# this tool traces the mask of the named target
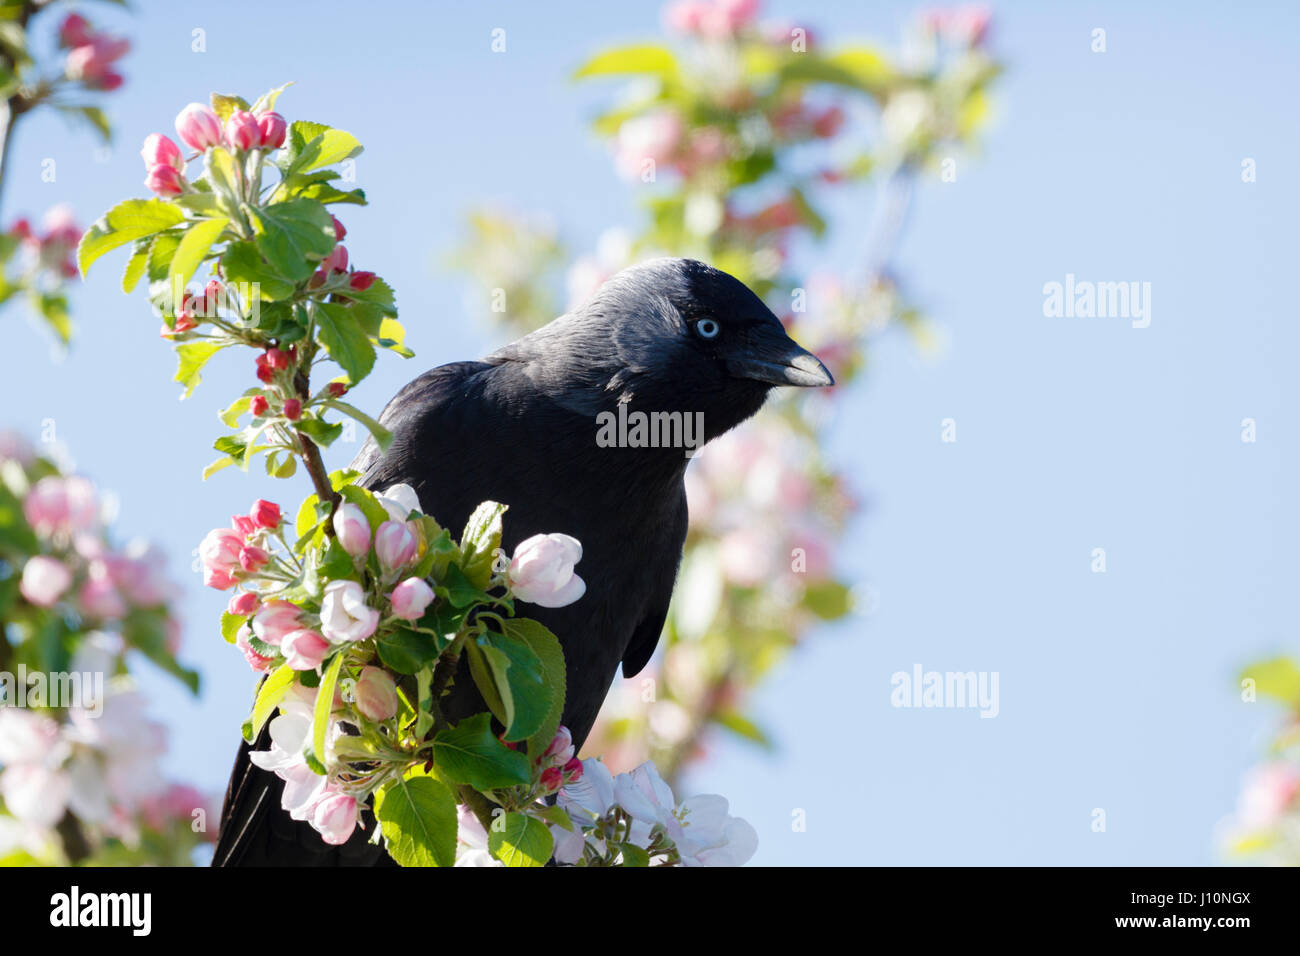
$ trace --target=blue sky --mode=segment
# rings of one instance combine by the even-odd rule
[[[1297,467],[1293,358],[1300,346],[1290,289],[1300,186],[1286,170],[1300,152],[1294,115],[1296,11],[1252,5],[998,4],[993,46],[1009,64],[982,156],[961,165],[957,183],[922,185],[898,261],[913,293],[949,339],[942,357],[922,360],[901,336],[878,343],[869,379],[841,404],[831,450],[869,502],[838,557],[847,575],[878,593],[878,610],[818,633],[767,681],[756,708],[781,745],[774,757],[723,739],[688,789],[725,793],[763,840],[756,862],[775,864],[1195,864],[1215,861],[1212,828],[1232,808],[1241,772],[1260,755],[1279,714],[1238,700],[1234,675],[1246,661],[1296,644],[1293,620],[1297,510],[1280,477]],[[212,89],[253,95],[293,78],[282,111],[348,128],[368,146],[356,169],[373,205],[346,215],[353,263],[381,272],[396,288],[416,360],[383,359],[355,401],[373,410],[423,368],[488,351],[492,333],[467,316],[464,282],[443,265],[468,204],[486,201],[553,213],[576,249],[588,249],[607,226],[636,223],[635,201],[584,124],[601,94],[565,79],[589,51],[658,32],[655,4],[378,4],[317,3],[301,24],[289,4],[141,2],[132,16],[90,3],[86,12],[134,37],[126,87],[108,100],[119,146],[105,163],[89,137],[46,115],[20,128],[5,193],[5,219],[67,200],[87,223],[120,197],[142,194],[138,144]],[[67,358],[51,363],[46,335],[9,309],[1,423],[34,435],[49,418],[79,466],[121,497],[120,530],[162,542],[186,585],[187,656],[206,676],[198,702],[152,674],[145,680],[172,729],[171,769],[205,787],[222,788],[253,681],[211,625],[225,601],[187,569],[202,534],[259,496],[296,501],[303,489],[227,472],[200,486],[221,404],[246,386],[252,365],[217,361],[192,400],[177,403],[173,358],[141,296],[122,297],[111,260],[73,295],[79,340]],[[999,673],[1000,716],[986,721],[970,710],[908,710],[890,706],[890,675],[918,663],[927,669]],[[1082,280],[1151,282],[1151,326],[1135,330],[1126,319],[1044,318],[1043,286],[1070,273]],[[769,12],[793,18],[806,14],[827,39],[895,38],[909,5],[774,2]],[[819,257],[845,269],[856,263],[873,196],[835,209],[836,239]],[[489,53],[489,31],[507,28],[508,54]],[[1089,52],[1093,28],[1107,30],[1107,53]],[[1106,548],[1107,573],[1090,572],[1094,547]],[[1240,162],[1255,158],[1259,181],[1242,183]],[[957,420],[957,442],[940,442],[942,419]],[[1258,442],[1239,440],[1245,417],[1257,421]],[[190,52],[193,29],[206,30],[206,53]],[[57,160],[56,182],[40,181],[43,159]],[[1089,829],[1096,807],[1107,811],[1106,833]],[[807,831],[791,831],[794,810],[806,811]]]

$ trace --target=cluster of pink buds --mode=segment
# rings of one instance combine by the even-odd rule
[[[547,749],[536,761],[541,770],[539,779],[544,793],[548,794],[556,792],[564,786],[571,784],[581,779],[583,772],[583,763],[576,758],[571,735],[567,727],[561,726]]]
[[[84,17],[74,13],[64,19],[59,30],[59,46],[70,50],[64,70],[67,77],[93,90],[111,91],[120,87],[125,80],[114,68],[116,62],[130,50],[130,42],[126,39],[114,37],[95,31]]]
[[[213,110],[201,103],[190,103],[178,115],[175,122],[176,133],[184,144],[201,153],[209,148],[224,146],[235,152],[276,149],[283,145],[287,132],[287,122],[283,116],[273,111],[261,111],[255,114],[242,110],[233,110],[224,124]],[[188,186],[184,175],[186,162],[178,144],[160,132],[147,136],[141,153],[147,169],[146,186],[157,195],[166,198],[180,196]]]
[[[312,289],[320,289],[335,275],[346,274],[349,288],[358,291],[364,291],[370,288],[376,277],[375,273],[368,271],[349,271],[349,258],[347,248],[341,244],[347,233],[345,226],[335,217],[331,216],[337,244],[330,254],[321,263],[321,268],[314,273],[309,284]]]
[[[231,528],[213,529],[200,544],[199,555],[204,572],[204,584],[219,590],[227,590],[243,578],[260,572],[270,562],[270,554],[265,545],[268,534],[278,531],[282,518],[279,506],[271,502],[258,499],[246,515],[237,515],[232,518]]]
[[[68,205],[62,204],[49,209],[44,218],[40,232],[35,231],[27,218],[18,218],[8,230],[8,234],[20,240],[33,261],[37,270],[46,270],[65,279],[76,278],[79,274],[73,256],[82,235],[82,230],[77,224]]]
[[[165,338],[174,339],[197,328],[201,319],[216,316],[221,306],[227,289],[218,280],[214,279],[208,282],[201,294],[186,294],[179,308],[175,310],[173,322],[170,326],[164,321],[159,334]]]

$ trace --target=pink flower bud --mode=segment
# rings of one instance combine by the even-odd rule
[[[269,409],[269,403],[266,397],[262,395],[257,395],[252,397],[250,404],[250,411],[254,417],[260,417],[265,415]]]
[[[375,534],[374,546],[381,565],[386,570],[394,570],[408,565],[416,554],[418,543],[416,538],[407,523],[389,520],[382,523]]]
[[[575,757],[571,757],[564,765],[562,769],[563,775],[563,780],[566,785],[579,781],[582,777],[584,770],[584,766],[581,760]]]
[[[292,363],[292,359],[289,353],[281,349],[272,347],[264,353],[266,361],[273,369],[280,370],[285,370],[291,367]]]
[[[412,577],[403,581],[396,586],[390,596],[393,614],[403,620],[414,621],[422,617],[429,604],[433,601],[435,594],[431,587],[421,578]]]
[[[229,589],[234,583],[234,575],[242,570],[239,561],[239,556],[244,546],[243,536],[235,530],[222,528],[210,531],[201,544],[199,551],[200,560],[204,569],[204,580],[206,585],[221,590]]]
[[[248,150],[253,148],[261,142],[261,132],[257,120],[251,113],[236,109],[227,118],[224,129],[224,138],[227,145],[236,150]]]
[[[543,791],[549,793],[559,790],[563,784],[563,773],[559,767],[550,767],[542,771],[540,777],[540,781]]]
[[[259,604],[259,596],[252,592],[241,592],[232,596],[228,604],[228,613],[235,615],[246,616],[255,613]]]
[[[333,525],[337,539],[346,552],[354,557],[361,557],[368,553],[370,546],[370,528],[368,520],[358,505],[346,503],[338,508],[333,518]]]
[[[89,44],[93,37],[93,32],[87,20],[82,15],[71,13],[65,17],[60,26],[58,34],[60,47],[67,48],[82,46]]]
[[[184,177],[171,165],[157,165],[149,168],[144,184],[149,190],[161,197],[168,198],[181,195],[184,190]]]
[[[326,796],[317,803],[312,812],[311,824],[321,835],[323,842],[332,845],[340,845],[346,843],[354,831],[357,820],[357,801],[352,797],[344,794],[337,793]]]
[[[263,499],[258,499],[250,509],[249,518],[259,527],[273,530],[279,526],[281,519],[281,510],[278,505]]]
[[[574,565],[580,561],[582,552],[580,543],[568,535],[554,533],[534,535],[519,544],[513,556],[508,571],[508,578],[515,597],[519,600],[550,608],[562,607],[577,601],[585,592],[585,583],[574,571]]]
[[[147,169],[151,169],[156,166],[171,166],[178,172],[183,172],[185,165],[179,147],[168,137],[159,133],[152,133],[145,139],[141,154]]]
[[[267,644],[279,646],[286,635],[301,628],[300,609],[287,601],[273,600],[265,603],[252,619],[252,630],[258,639]]]
[[[344,225],[336,217],[331,216],[335,234],[336,242],[342,242],[347,235],[347,231]]]
[[[349,284],[352,289],[359,291],[364,291],[370,288],[376,278],[375,273],[367,271],[359,271],[353,273],[349,280]]]
[[[322,269],[327,272],[343,272],[347,270],[348,260],[348,254],[346,249],[343,245],[339,244],[333,250],[322,262]]]
[[[560,726],[557,731],[552,741],[543,755],[549,758],[556,758],[568,751],[561,762],[568,759],[572,754],[572,739],[571,734],[567,727]]]
[[[312,670],[320,666],[331,645],[317,632],[307,629],[301,629],[290,632],[283,637],[280,643],[280,649],[289,667],[294,670]]]
[[[232,528],[238,531],[246,538],[251,536],[256,533],[257,527],[254,521],[251,517],[243,515],[232,516]]]
[[[347,393],[348,389],[347,385],[341,382],[330,382],[325,389],[332,398],[341,398]]]
[[[245,546],[240,553],[240,565],[246,572],[255,573],[263,568],[269,561],[269,553],[264,549],[254,546]]]
[[[186,144],[192,148],[201,151],[221,143],[221,127],[219,119],[215,113],[205,105],[198,103],[191,103],[178,114],[175,125],[178,136]]]
[[[52,557],[44,555],[37,555],[28,559],[23,569],[19,590],[23,597],[32,604],[42,607],[49,607],[56,603],[72,582],[72,574],[64,564]]]
[[[296,421],[300,419],[301,415],[301,400],[294,398],[290,399],[286,399],[283,404],[283,416],[290,421]]]
[[[387,672],[380,668],[368,665],[362,671],[355,686],[355,703],[358,711],[373,721],[379,722],[392,718],[397,713],[398,701],[395,681]]]
[[[277,149],[282,146],[286,138],[287,124],[285,119],[281,114],[271,111],[267,111],[255,115],[260,135],[258,145],[264,149]]]
[[[243,625],[236,634],[236,646],[243,654],[251,669],[257,672],[268,672],[275,666],[275,658],[265,657],[257,653],[251,646],[249,642],[251,631],[248,625]]]

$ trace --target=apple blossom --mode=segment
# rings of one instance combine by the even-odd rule
[[[159,133],[154,133],[146,137],[141,152],[146,168],[151,169],[158,166],[172,167],[176,172],[183,172],[185,164],[178,146],[168,137]]]
[[[376,273],[367,271],[356,271],[349,277],[349,287],[357,291],[364,291],[370,288],[376,279]]]
[[[232,596],[228,604],[228,613],[245,616],[256,613],[259,603],[259,596],[252,592],[241,592]]]
[[[297,421],[301,416],[302,407],[299,399],[295,398],[285,399],[282,408],[284,417],[290,421]]]
[[[353,503],[344,503],[336,510],[332,521],[336,539],[348,554],[354,557],[361,557],[367,554],[370,548],[370,527],[369,522],[361,508]]]
[[[468,806],[461,804],[458,808],[457,834],[458,842],[455,867],[501,867],[505,865],[491,856],[489,848],[489,836],[482,823]]]
[[[270,561],[270,555],[265,549],[250,545],[243,548],[240,553],[239,560],[241,566],[246,572],[254,573],[262,569]]]
[[[234,150],[249,150],[259,144],[261,140],[261,132],[256,118],[247,111],[237,109],[232,111],[225,121],[223,136],[225,143]]]
[[[410,485],[403,483],[390,486],[381,493],[375,496],[377,500],[385,509],[393,521],[407,521],[412,511],[420,511],[421,507],[417,493]]]
[[[375,551],[382,567],[389,571],[399,569],[409,564],[416,555],[418,544],[416,537],[406,522],[389,520],[382,523],[376,532],[374,542]]]
[[[281,114],[271,111],[264,111],[255,115],[260,136],[258,146],[263,149],[277,149],[282,146],[286,138],[287,126],[286,120]]]
[[[371,636],[375,631],[379,623],[380,616],[378,611],[366,605],[366,594],[360,585],[353,581],[341,580],[332,582],[326,586],[321,609],[321,632],[330,640],[336,642],[348,642],[362,640]]]
[[[45,555],[37,555],[28,559],[24,566],[18,590],[26,600],[35,605],[42,607],[52,607],[69,587],[72,581],[72,574],[66,566],[56,558]]]
[[[373,721],[383,721],[391,718],[397,713],[398,701],[396,685],[392,677],[383,669],[368,665],[362,671],[356,683],[354,693],[357,710]]]
[[[254,672],[267,672],[275,666],[275,659],[263,656],[253,649],[249,640],[252,635],[252,629],[245,625],[238,630],[235,641],[236,647],[240,650],[249,666]]]
[[[333,793],[325,796],[316,804],[312,814],[311,825],[320,833],[323,841],[331,845],[340,845],[346,842],[355,829],[358,817],[356,799],[343,793]]]
[[[272,600],[264,603],[254,616],[252,622],[252,630],[258,639],[269,645],[278,646],[286,635],[301,628],[300,609],[292,603],[281,600]]]
[[[233,529],[218,528],[209,532],[200,545],[199,552],[200,561],[204,569],[204,584],[219,590],[226,590],[235,584],[235,575],[243,570],[240,564],[240,554],[244,546],[243,536]]]
[[[258,527],[273,530],[279,526],[282,514],[279,505],[263,499],[258,499],[250,509],[249,516]]]
[[[44,537],[86,530],[95,525],[98,514],[98,502],[94,487],[88,480],[78,477],[47,476],[37,481],[23,501],[24,515],[37,534]]]
[[[265,395],[254,395],[250,400],[250,412],[255,417],[264,417],[269,409],[269,403]]]
[[[203,151],[210,147],[220,145],[222,136],[221,123],[215,112],[205,105],[197,102],[188,105],[177,115],[175,125],[178,136],[186,144],[196,150]]]
[[[309,629],[300,629],[287,633],[281,640],[279,646],[288,666],[294,670],[313,670],[321,664],[330,647],[329,643],[317,632]]]
[[[432,588],[421,578],[411,577],[399,583],[393,590],[390,596],[393,615],[406,621],[415,621],[422,617],[429,604],[434,600],[435,594]]]
[[[245,515],[233,515],[231,521],[232,528],[237,531],[246,538],[253,536],[257,530],[257,525],[252,517]]]
[[[507,574],[513,593],[518,600],[550,608],[558,608],[574,603],[585,593],[585,582],[574,571],[574,565],[580,561],[582,553],[581,544],[570,536],[558,533],[534,535],[519,544],[514,553]]]
[[[58,33],[60,47],[67,48],[82,46],[88,44],[93,36],[93,30],[87,20],[78,13],[69,13],[61,23]]]
[[[329,272],[346,272],[348,263],[348,253],[346,247],[341,244],[337,244],[328,256],[322,261],[321,266],[324,271]]]

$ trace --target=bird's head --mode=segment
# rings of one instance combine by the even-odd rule
[[[709,440],[739,424],[757,411],[773,386],[815,387],[832,385],[834,380],[820,360],[791,339],[780,321],[753,291],[733,276],[692,259],[660,258],[631,267],[610,278],[582,310],[607,332],[609,345],[603,350],[618,367],[611,382],[637,409],[702,411]]]
[[[774,386],[816,387],[833,385],[833,378],[818,359],[791,339],[778,319],[751,290],[736,278],[693,259],[659,258],[626,269],[607,280],[587,303],[496,353],[487,360],[526,362],[528,374],[574,409],[598,414],[625,404],[628,411],[701,414],[706,442],[754,415]]]

